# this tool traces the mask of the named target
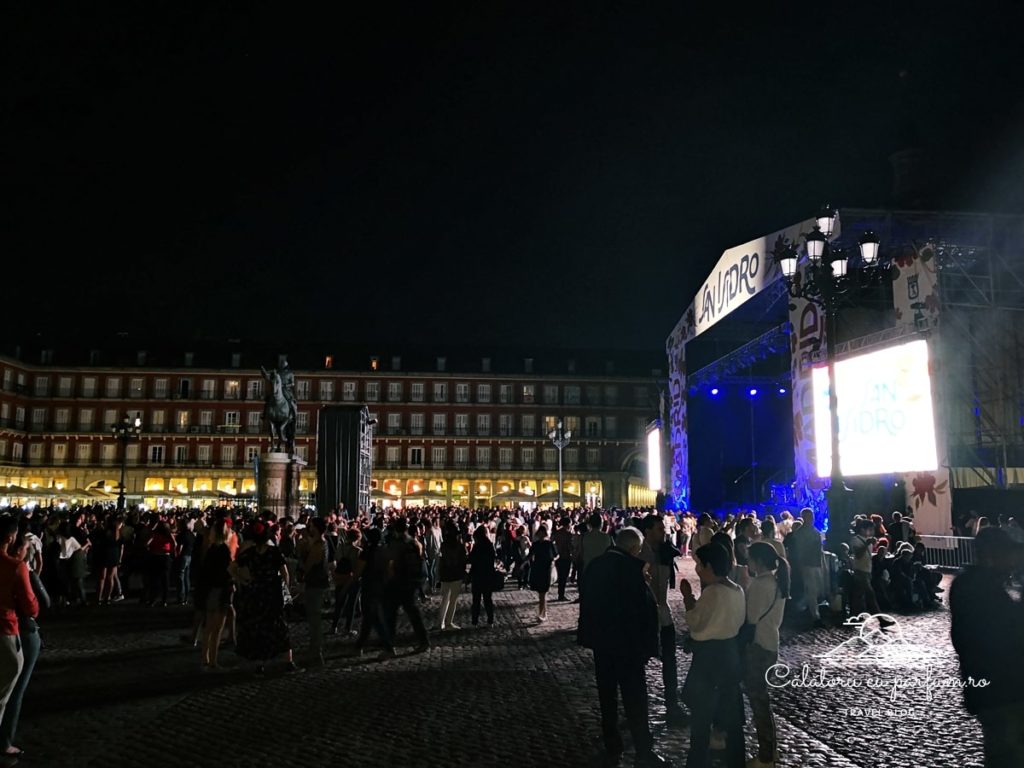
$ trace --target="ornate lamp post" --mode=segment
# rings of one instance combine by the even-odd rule
[[[142,419],[136,416],[133,420],[126,415],[122,422],[113,426],[112,432],[121,444],[121,454],[120,481],[117,505],[118,512],[123,512],[125,508],[125,485],[126,463],[126,451],[128,443],[142,434]]]
[[[830,518],[845,523],[842,493],[844,486],[840,465],[839,424],[835,374],[836,341],[836,320],[842,305],[851,302],[862,289],[882,283],[889,275],[889,264],[879,260],[879,237],[869,229],[858,238],[859,258],[851,264],[850,255],[842,249],[832,246],[829,240],[833,233],[838,214],[835,208],[825,204],[815,218],[816,223],[812,231],[805,235],[806,267],[802,272],[797,268],[801,256],[793,245],[778,248],[773,254],[786,280],[789,296],[810,301],[823,310],[826,320],[826,355],[828,370],[831,443],[831,479],[828,497]],[[836,531],[836,525],[830,525],[830,537],[846,535],[845,529]]]
[[[550,431],[548,436],[558,451],[558,487],[559,509],[564,509],[563,498],[563,468],[562,453],[565,447],[569,445],[572,435],[571,430],[565,430],[563,426],[563,421],[559,419],[555,428]]]

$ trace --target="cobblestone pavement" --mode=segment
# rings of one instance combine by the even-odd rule
[[[433,634],[431,650],[413,655],[408,630],[399,657],[384,663],[344,656],[348,642],[328,637],[326,668],[289,673],[271,668],[261,677],[225,651],[222,662],[235,665],[221,674],[201,674],[196,650],[182,640],[192,613],[184,608],[153,609],[123,604],[50,616],[43,620],[44,651],[26,698],[18,744],[27,751],[20,765],[61,766],[417,766],[588,766],[597,763],[598,710],[590,653],[574,644],[577,605],[553,602],[547,623],[537,623],[534,594],[514,590],[495,594],[497,617],[494,629],[470,629],[467,595],[463,595],[456,620],[464,630]],[[900,689],[891,701],[892,686],[867,689],[868,678],[916,680],[930,672],[932,681],[956,675],[956,660],[948,639],[948,613],[942,610],[900,619],[907,652],[866,667],[847,664],[845,657],[827,666],[827,678],[861,679],[861,687],[779,688],[775,696],[782,766],[909,767],[981,766],[979,728],[963,710],[960,691],[936,690],[930,703],[924,690]],[[790,678],[821,676],[822,655],[855,635],[850,627],[809,630],[785,639],[779,659],[793,670]],[[659,664],[652,661],[649,668],[652,719],[659,750],[679,765],[684,764],[688,730],[665,726]],[[291,624],[298,661],[308,639],[304,623]],[[437,600],[424,609],[429,624],[436,616]],[[680,680],[684,678],[690,659],[680,652]],[[747,727],[748,748],[754,749],[753,727]],[[676,594],[677,627],[683,624]]]

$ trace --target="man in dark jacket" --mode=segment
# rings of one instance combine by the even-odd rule
[[[648,659],[659,655],[659,625],[657,603],[645,577],[644,562],[639,556],[643,535],[636,529],[627,527],[618,532],[615,545],[589,563],[584,573],[578,633],[578,643],[593,650],[604,741],[610,763],[617,764],[624,749],[617,725],[617,690],[621,690],[624,709],[634,741],[637,766],[666,766],[670,762],[653,751],[653,739],[649,726],[645,666]]]
[[[966,710],[978,718],[983,729],[985,766],[1024,766],[1024,670],[1019,662],[1020,650],[1024,645],[1024,607],[1008,593],[1007,583],[1011,573],[1021,565],[1021,548],[1001,529],[990,527],[981,530],[975,540],[976,562],[955,579],[950,590],[951,638],[959,658]]]

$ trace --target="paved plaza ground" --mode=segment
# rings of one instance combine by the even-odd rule
[[[186,608],[144,608],[130,603],[69,611],[42,619],[44,650],[26,698],[18,744],[27,751],[19,765],[58,766],[437,766],[591,766],[598,751],[598,708],[590,653],[575,644],[576,605],[554,602],[547,623],[536,623],[534,594],[515,590],[495,594],[497,617],[494,629],[471,629],[466,593],[456,619],[464,630],[432,635],[432,650],[414,656],[408,632],[398,658],[383,663],[344,656],[348,642],[329,637],[326,668],[293,673],[271,668],[261,677],[225,651],[223,661],[234,666],[224,673],[201,674],[197,650],[182,641],[192,613]],[[939,680],[956,675],[956,659],[949,642],[949,617],[945,609],[900,619],[906,652],[868,663],[838,657],[828,666],[822,656],[856,634],[850,627],[813,629],[785,639],[780,656],[798,678],[807,663],[806,678],[860,680],[860,687],[780,688],[775,698],[783,766],[958,768],[981,765],[981,731],[964,711],[959,690],[939,689],[902,688],[893,701],[891,681]],[[680,766],[685,762],[688,729],[666,727],[658,662],[648,665],[654,728],[659,750]],[[305,624],[291,624],[298,661],[307,639]],[[678,626],[684,625],[677,591],[673,596]],[[437,599],[424,609],[429,622],[436,617]],[[690,658],[680,653],[680,681],[685,675]],[[747,725],[748,752],[754,744],[753,725]],[[885,679],[886,687],[868,688],[868,682]],[[860,650],[844,645],[841,655]]]

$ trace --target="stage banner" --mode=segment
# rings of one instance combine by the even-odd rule
[[[691,304],[667,340],[666,349],[669,365],[669,433],[672,463],[669,486],[666,490],[670,508],[690,510],[690,484],[688,468],[687,407],[687,372],[685,356],[685,344],[695,336],[694,305]]]
[[[939,284],[934,246],[930,243],[922,244],[912,243],[904,246],[893,260],[893,297],[896,326],[925,331],[935,328],[939,321]],[[904,473],[907,510],[913,517],[913,526],[919,534],[950,535],[952,529],[951,482],[944,429],[936,428],[936,443],[939,465],[934,471]],[[941,361],[934,356],[935,348],[929,339],[931,378],[940,374]],[[939,405],[933,390],[933,402]],[[942,408],[936,407],[937,414]]]
[[[818,477],[817,468],[814,411],[815,396],[812,373],[814,367],[827,364],[826,340],[827,325],[824,311],[814,303],[798,297],[790,302],[790,320],[792,327],[790,338],[792,386],[794,471],[793,499],[796,504],[813,508],[816,524],[821,530],[827,530],[827,513],[826,493],[831,479]]]

